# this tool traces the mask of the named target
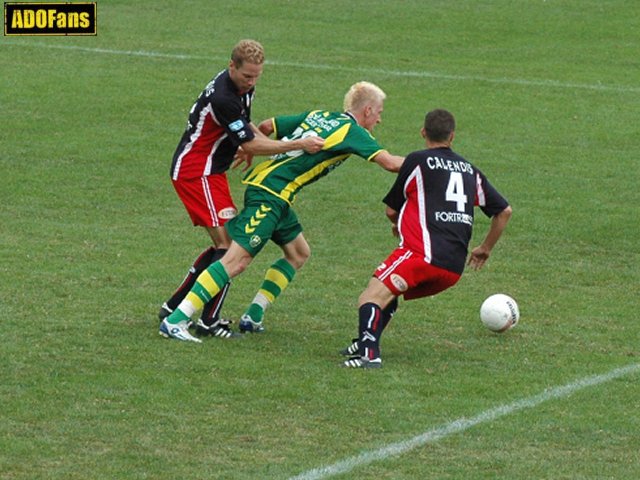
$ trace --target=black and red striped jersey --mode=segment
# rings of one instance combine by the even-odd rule
[[[448,148],[434,148],[411,153],[406,157],[395,182],[383,201],[391,208],[399,213],[398,228],[400,236],[400,246],[424,256],[425,261],[438,267],[462,274],[465,264],[474,221],[474,206],[478,206],[487,216],[491,217],[501,212],[508,206],[508,202],[489,182],[483,173],[466,160]]]
[[[172,179],[191,179],[226,171],[230,166],[239,145],[255,137],[250,125],[250,112],[255,88],[241,95],[231,79],[228,70],[224,70],[215,76],[200,94],[190,111],[187,126],[173,156],[170,174]]]

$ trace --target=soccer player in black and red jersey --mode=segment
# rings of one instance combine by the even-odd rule
[[[406,158],[394,184],[384,199],[387,216],[392,223],[392,232],[400,238],[400,244],[377,269],[359,300],[359,316],[358,337],[341,354],[353,356],[341,364],[346,368],[379,368],[382,364],[380,353],[380,336],[396,310],[399,295],[409,300],[437,294],[456,284],[464,270],[474,219],[474,206],[478,206],[491,220],[490,227],[482,243],[472,250],[467,263],[474,269],[482,268],[510,219],[512,210],[508,202],[489,182],[482,172],[451,149],[455,131],[455,117],[447,110],[437,109],[428,113],[421,133],[426,140],[427,149],[411,153]]]
[[[257,82],[262,73],[264,61],[264,50],[259,42],[252,40],[242,40],[233,49],[228,67],[216,75],[204,89],[190,110],[187,126],[175,151],[170,171],[172,182],[194,225],[204,227],[207,231],[213,244],[200,254],[191,267],[186,277],[169,300],[164,303],[158,314],[161,320],[170,314],[190,290],[199,274],[212,263],[223,256],[230,244],[230,239],[224,228],[225,223],[236,216],[237,209],[232,199],[226,174],[240,146],[244,152],[242,159],[250,166],[253,155],[271,155],[301,149],[314,154],[322,148],[323,140],[316,137],[309,137],[291,142],[272,140],[258,130],[251,120],[251,107]],[[197,332],[204,335],[209,334],[224,338],[232,337],[228,322],[219,318],[219,311],[228,290],[228,283],[220,294],[207,303],[197,324]]]

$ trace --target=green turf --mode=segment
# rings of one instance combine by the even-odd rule
[[[0,38],[0,173],[0,361],[0,478],[5,479],[287,479],[538,394],[550,388],[640,362],[638,209],[640,78],[638,71],[640,18],[634,1],[450,1],[194,2],[100,0],[97,37]],[[356,333],[356,300],[374,268],[394,246],[381,200],[394,177],[356,157],[301,194],[295,206],[314,254],[288,290],[267,313],[267,333],[232,343],[214,339],[197,346],[163,340],[157,334],[156,311],[206,244],[206,236],[191,225],[168,180],[169,162],[192,102],[209,79],[225,65],[233,43],[247,36],[264,42],[268,59],[253,109],[254,119],[313,108],[341,109],[344,91],[362,78],[379,84],[389,95],[376,136],[392,153],[405,154],[422,146],[419,130],[426,110],[442,106],[457,114],[456,149],[483,170],[514,206],[512,223],[483,272],[466,272],[458,286],[436,297],[403,304],[383,340],[384,369],[375,372],[343,371],[337,353]],[[636,479],[640,470],[639,376],[633,373],[456,433],[396,457],[380,459],[334,478],[438,479]],[[484,297],[504,291],[519,300],[521,325],[504,335],[490,334],[479,322],[478,309]],[[270,245],[234,283],[224,313],[236,319],[252,297],[266,267],[279,255]],[[229,174],[235,197],[241,203],[240,171]],[[485,233],[489,221],[478,217],[474,244]]]

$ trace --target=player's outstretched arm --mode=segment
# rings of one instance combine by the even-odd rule
[[[399,172],[400,168],[404,161],[404,157],[402,157],[390,154],[387,150],[381,150],[374,158],[373,156],[373,161],[380,165],[384,169],[391,172]]]
[[[482,268],[488,259],[492,250],[498,241],[507,225],[512,215],[512,210],[511,206],[507,206],[503,211],[493,216],[492,218],[490,227],[484,240],[480,245],[472,250],[468,261],[468,265],[477,270]]]
[[[290,141],[274,140],[262,135],[258,135],[249,141],[242,143],[242,147],[244,151],[251,155],[272,155],[295,150],[303,150],[311,154],[316,153],[321,150],[324,145],[324,139],[318,136],[314,135]]]

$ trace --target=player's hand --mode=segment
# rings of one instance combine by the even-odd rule
[[[478,246],[472,250],[467,264],[476,271],[482,268],[488,259],[490,255],[490,251],[486,248],[482,246]]]
[[[392,226],[391,231],[392,229],[392,235],[395,237],[399,237],[399,234],[398,225],[394,223]]]
[[[312,154],[316,153],[322,149],[324,145],[324,139],[315,135],[311,135],[307,137],[300,140],[303,144],[302,149],[308,153]]]
[[[231,167],[234,169],[238,167],[241,163],[246,163],[242,170],[243,172],[250,168],[252,164],[253,155],[249,154],[240,147],[239,147],[234,157]]]

